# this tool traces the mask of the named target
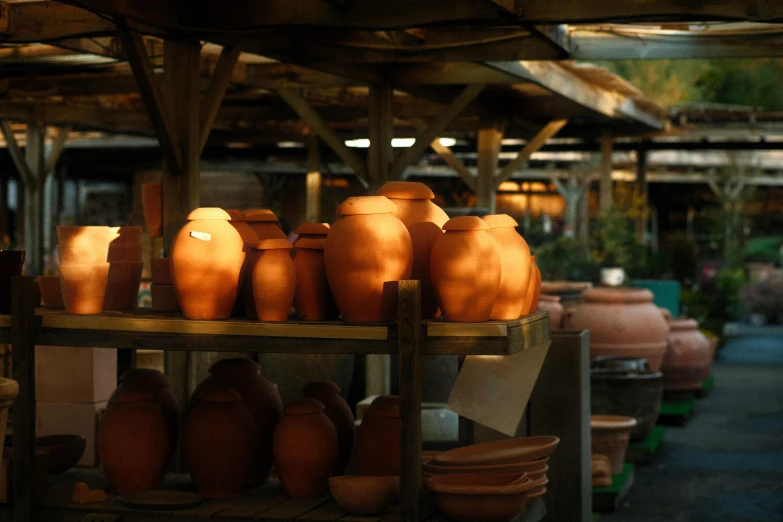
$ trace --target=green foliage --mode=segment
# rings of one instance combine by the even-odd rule
[[[746,280],[744,269],[738,268],[721,268],[714,281],[694,284],[691,288],[684,288],[681,292],[681,301],[683,308],[683,315],[687,315],[699,321],[702,328],[715,332],[721,332],[726,322],[739,319],[744,315],[745,311],[740,294]]]
[[[547,280],[598,281],[600,273],[600,265],[591,259],[584,245],[576,239],[561,236],[554,241],[533,249],[536,256],[536,263],[542,273],[542,279]]]

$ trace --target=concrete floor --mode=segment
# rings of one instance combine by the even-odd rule
[[[761,335],[743,335],[728,342],[714,368],[715,387],[709,397],[697,401],[695,415],[685,427],[669,427],[661,451],[652,464],[637,468],[636,481],[623,507],[617,513],[601,515],[600,521],[647,522],[770,522],[783,521],[783,328],[776,332],[765,332]]]

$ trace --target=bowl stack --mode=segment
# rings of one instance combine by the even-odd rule
[[[96,314],[102,312],[109,273],[108,253],[109,245],[109,227],[101,226],[57,226],[59,271],[64,307],[69,314]]]
[[[136,309],[143,265],[142,260],[141,227],[134,226],[126,227],[113,227],[109,229],[109,235],[108,260],[110,264],[104,302],[104,310],[132,310]]]
[[[171,263],[169,258],[155,258],[151,260],[151,271],[152,283],[151,287],[152,303],[153,310],[157,312],[177,312],[181,310],[174,290],[171,272]]]

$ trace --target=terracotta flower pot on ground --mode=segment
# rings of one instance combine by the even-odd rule
[[[668,346],[661,370],[663,372],[664,396],[669,400],[687,400],[700,388],[705,375],[709,375],[713,354],[710,340],[698,329],[698,322],[692,319],[672,319],[668,321],[671,329],[668,336]]]
[[[373,403],[366,412],[361,424],[357,429],[355,447],[355,469],[357,474],[374,476],[395,475],[400,475],[400,427],[399,408],[395,404],[382,402],[377,404]]]
[[[636,419],[624,416],[604,415],[591,415],[591,431],[592,453],[608,456],[612,464],[612,474],[620,474],[623,470],[626,453],[630,438],[630,433],[637,423]]]
[[[564,308],[560,303],[560,297],[543,294],[539,296],[538,310],[549,312],[550,326],[550,330],[555,330],[562,329],[563,325]]]
[[[335,383],[328,381],[320,382],[312,382],[305,386],[303,390],[304,395],[308,398],[317,400],[323,404],[325,408],[324,412],[334,425],[338,436],[338,456],[333,475],[344,475],[353,450],[355,435],[355,421],[353,413],[349,405],[340,395],[340,388]]]
[[[38,279],[39,286],[42,298],[42,306],[49,308],[61,309],[64,307],[59,275],[46,275],[44,276],[39,276]]]
[[[152,237],[160,237],[163,235],[162,226],[162,203],[163,191],[161,183],[144,183],[141,188],[142,198],[142,204],[145,224],[148,234]]]
[[[325,240],[330,230],[330,225],[327,223],[307,222],[302,224],[294,231],[297,236],[294,242],[294,246],[297,247],[298,242],[303,239],[320,239]]]
[[[252,277],[252,301],[246,298],[246,312],[248,316],[252,316],[261,321],[284,321],[288,319],[289,313],[293,305],[297,283],[296,268],[290,255],[291,243],[284,239],[266,239],[261,241],[256,245],[253,265],[248,265],[248,277]]]
[[[136,309],[143,267],[143,263],[123,263],[115,262],[110,264],[105,294],[104,309],[109,310],[132,310]]]
[[[19,390],[18,383],[15,381],[10,379],[0,378],[0,433],[4,433],[5,435],[9,409],[17,395]],[[0,444],[0,460],[2,460],[3,444]]]
[[[431,189],[422,183],[416,182],[392,181],[386,183],[378,189],[377,195],[389,198],[397,208],[395,215],[406,226],[411,237],[413,248],[413,259],[411,279],[421,281],[421,302],[422,318],[431,318],[436,315],[438,307],[430,275],[430,259],[432,250],[436,242],[443,234],[442,228],[449,219],[447,214],[439,207],[431,201],[435,196]]]
[[[413,249],[410,234],[405,226],[394,214],[398,208],[390,200],[382,196],[349,197],[337,208],[337,214],[341,216],[331,228],[325,243],[324,258],[327,277],[332,294],[343,318],[348,321],[361,322],[393,321],[396,317],[396,282],[410,278],[413,256]]]
[[[501,260],[500,251],[496,241],[488,232],[488,225],[476,216],[461,216],[449,220],[443,227],[445,232],[436,243],[431,253],[431,275],[436,295],[444,318],[449,321],[466,322],[482,322],[488,320],[496,299],[501,279]]]
[[[11,297],[12,293],[11,286],[11,281],[13,276],[21,275],[25,258],[25,251],[21,250],[0,250],[0,314],[11,314]]]
[[[97,314],[102,312],[110,265],[105,263],[91,265],[73,264],[59,264],[59,271],[65,311],[71,314]]]
[[[399,476],[380,476],[376,477],[358,476],[339,476],[328,479],[331,492],[338,505],[348,512],[355,515],[371,515],[383,513],[392,505],[399,501],[400,489]]]
[[[294,244],[295,253],[294,262],[296,270],[296,282],[295,305],[297,317],[307,320],[317,320],[334,319],[338,317],[339,313],[329,286],[325,269],[324,254],[325,238],[314,239],[300,236]]]
[[[151,286],[152,309],[156,312],[177,312],[181,311],[173,285],[153,284]]]
[[[108,243],[105,246],[92,248],[70,247],[59,245],[56,247],[58,254],[59,263],[64,264],[96,264],[108,262]]]
[[[271,210],[265,209],[251,209],[244,212],[247,224],[254,230],[259,241],[265,239],[287,239],[285,232],[277,226],[278,218]]]
[[[153,258],[150,260],[151,274],[151,283],[154,285],[173,285],[173,281],[171,275],[171,260],[167,258]]]
[[[489,227],[489,233],[497,242],[501,258],[501,280],[497,296],[489,319],[508,321],[517,319],[523,314],[531,276],[535,272],[531,271],[532,258],[528,244],[516,230],[518,223],[505,213],[481,217]]]

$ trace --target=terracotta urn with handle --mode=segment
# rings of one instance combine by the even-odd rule
[[[355,435],[355,422],[353,413],[350,407],[340,394],[340,387],[329,381],[321,381],[319,382],[310,382],[304,387],[303,392],[306,397],[317,400],[323,404],[325,408],[324,412],[334,425],[338,436],[338,456],[333,475],[344,475],[353,450]]]
[[[317,320],[334,319],[338,317],[339,313],[328,283],[325,267],[324,257],[325,237],[313,238],[300,236],[294,243],[295,252],[294,263],[296,270],[296,283],[295,303],[296,313],[299,318],[307,320]]]
[[[506,214],[496,214],[481,217],[489,227],[489,233],[497,242],[501,257],[501,281],[497,296],[490,315],[490,320],[512,321],[523,315],[531,277],[535,274],[531,267],[533,263],[529,245],[516,230],[518,223],[510,216]]]

